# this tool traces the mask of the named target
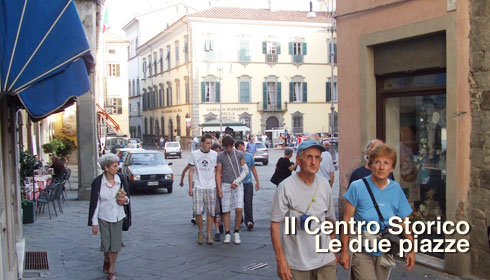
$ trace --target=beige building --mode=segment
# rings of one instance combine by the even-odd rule
[[[128,82],[128,50],[129,42],[123,38],[112,32],[108,31],[100,35],[101,45],[99,52],[100,62],[98,65],[99,69],[98,73],[99,87],[96,103],[109,115],[110,119],[106,121],[99,122],[100,136],[103,136],[108,133],[116,133],[129,136],[129,113],[130,109],[128,105],[128,93],[130,86]],[[99,113],[102,117],[100,119],[105,120],[104,112],[99,109]],[[114,129],[117,125],[119,130]],[[110,122],[111,118],[114,122]]]
[[[328,54],[329,45],[336,51],[336,44],[330,40],[329,17],[322,11],[311,17],[307,17],[308,12],[288,11],[272,11],[265,9],[214,8],[205,11],[185,16],[136,50],[140,58],[141,87],[143,98],[143,132],[146,143],[162,136],[172,139],[179,135],[184,142],[202,133],[204,123],[220,118],[220,106],[222,118],[243,123],[241,130],[245,133],[261,134],[267,129],[285,128],[294,133],[329,133],[331,71]],[[334,101],[338,97],[335,90]]]
[[[488,57],[485,53],[489,45],[488,35],[490,2],[486,1],[417,0],[409,1],[384,0],[380,1],[351,0],[337,2],[337,24],[339,51],[339,89],[343,94],[339,101],[339,142],[341,194],[345,193],[351,171],[360,165],[361,153],[368,139],[379,138],[396,148],[398,157],[395,179],[399,182],[414,210],[413,220],[433,221],[440,217],[445,221],[469,221],[472,231],[466,236],[450,235],[427,235],[418,237],[422,239],[448,238],[469,239],[471,246],[470,253],[417,254],[418,261],[454,274],[487,278],[490,273],[489,229],[490,223],[488,177],[488,134],[489,86]]]

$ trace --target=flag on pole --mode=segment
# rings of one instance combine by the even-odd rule
[[[104,33],[109,29],[108,14],[108,7],[106,6],[104,10],[103,23],[103,28],[102,33]]]

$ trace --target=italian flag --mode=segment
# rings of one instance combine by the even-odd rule
[[[106,6],[104,10],[103,23],[103,28],[102,33],[104,33],[109,29],[108,16],[108,9]]]

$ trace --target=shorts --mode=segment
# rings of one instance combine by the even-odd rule
[[[222,200],[219,196],[217,192],[217,188],[216,191],[216,200],[215,215],[218,216],[222,215],[222,205],[221,200]]]
[[[194,215],[203,215],[205,211],[209,216],[215,216],[216,194],[216,188],[211,189],[207,189],[193,188],[193,211]]]
[[[227,183],[222,183],[222,191],[224,196],[221,200],[222,207],[222,211],[223,213],[227,213],[238,208],[243,208],[244,200],[244,194],[243,185],[239,184],[237,188],[233,189],[231,188],[231,184]]]

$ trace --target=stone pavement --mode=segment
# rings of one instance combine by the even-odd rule
[[[242,228],[241,233],[242,245],[216,243],[211,246],[197,244],[197,227],[190,223],[191,213],[191,200],[187,193],[187,179],[183,189],[178,186],[181,171],[186,164],[189,152],[184,152],[183,159],[169,159],[175,172],[174,191],[171,195],[162,190],[135,193],[131,198],[133,217],[133,224],[129,231],[124,233],[123,238],[126,246],[122,250],[116,264],[117,279],[276,279],[276,264],[269,234],[270,203],[276,187],[268,181],[274,170],[274,164],[283,152],[272,150],[270,163],[267,167],[258,164],[257,168],[261,182],[261,189],[254,195],[254,216],[256,225],[254,231],[249,232]],[[49,260],[50,271],[26,271],[23,278],[30,279],[105,279],[102,269],[103,255],[99,250],[100,237],[91,235],[91,228],[87,226],[88,212],[88,201],[76,201],[77,171],[75,166],[72,170],[72,191],[68,190],[68,199],[63,205],[64,214],[54,217],[50,220],[47,214],[38,216],[35,223],[25,225],[26,251],[47,251]],[[456,279],[451,276],[419,266],[409,273],[405,272],[403,264],[400,263],[392,274],[392,279]],[[338,272],[338,279],[347,279],[347,273],[339,265]],[[338,184],[334,189],[338,195]],[[253,269],[256,264],[259,269]]]

